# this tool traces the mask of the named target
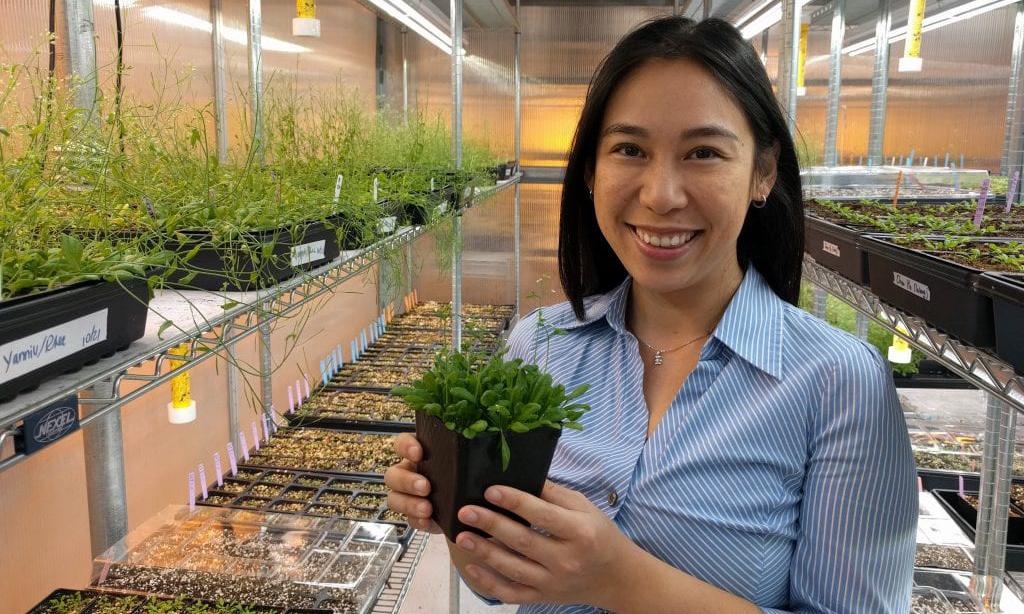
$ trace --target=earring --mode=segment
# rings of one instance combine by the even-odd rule
[[[588,188],[588,193],[591,200],[593,200],[593,190],[592,188]]]
[[[752,201],[752,206],[757,209],[762,209],[766,206],[768,197],[765,196],[757,200]]]

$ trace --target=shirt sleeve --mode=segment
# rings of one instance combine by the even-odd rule
[[[857,352],[836,361],[824,387],[820,411],[813,422],[798,534],[790,572],[790,610],[764,609],[765,614],[797,613],[850,614],[867,612],[891,614],[903,614],[909,611],[917,521],[917,499],[914,462],[902,410],[888,368],[874,349],[858,345]]]

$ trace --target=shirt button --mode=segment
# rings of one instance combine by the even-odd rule
[[[607,499],[610,506],[616,506],[619,500],[619,497],[616,491],[613,490],[609,492]]]

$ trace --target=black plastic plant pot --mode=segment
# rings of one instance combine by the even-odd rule
[[[868,254],[870,288],[880,299],[893,306],[925,320],[934,326],[976,347],[991,348],[995,340],[991,298],[975,292],[975,281],[983,270],[968,267],[931,254],[897,245],[890,241],[891,235],[865,235],[861,242],[862,249]]]
[[[1024,274],[998,273],[985,273],[978,278],[977,283],[978,291],[992,299],[995,334],[995,351],[998,356],[1010,364],[1020,373],[1024,374],[1024,344],[1020,344],[1024,337]]]
[[[146,280],[139,278],[120,283],[108,282],[86,282],[59,289],[0,302],[0,401],[6,400],[55,376],[75,370],[125,348],[144,335],[149,294]]]
[[[957,490],[936,490],[931,491],[939,502],[950,514],[953,519],[968,536],[971,540],[975,540],[977,517],[978,510],[961,496]],[[1007,570],[1016,571],[1024,571],[1024,517],[1019,516],[1022,512],[1011,504],[1009,509],[1019,515],[1009,517],[1007,521],[1005,566]],[[964,493],[968,495],[978,496],[977,491]]]
[[[266,288],[277,284],[304,270],[325,264],[338,256],[347,236],[343,234],[340,242],[338,229],[344,222],[339,214],[325,221],[311,222],[297,229],[282,229],[255,230],[221,244],[213,243],[210,233],[205,231],[186,231],[180,234],[186,238],[180,241],[173,238],[168,239],[166,247],[181,254],[187,253],[199,245],[198,252],[168,277],[167,284],[173,288],[234,291],[246,291]],[[272,246],[269,254],[262,253],[266,245]],[[191,279],[186,281],[188,274],[197,272]]]
[[[561,431],[546,426],[524,433],[507,432],[506,437],[510,451],[510,462],[507,470],[503,471],[501,465],[500,440],[498,433],[485,432],[470,440],[446,428],[440,419],[417,412],[416,420],[416,436],[423,448],[423,459],[417,466],[418,470],[431,484],[430,501],[433,507],[433,518],[452,542],[461,531],[470,531],[483,535],[481,531],[463,524],[457,517],[458,510],[467,505],[477,505],[497,511],[525,524],[525,520],[491,504],[483,498],[486,489],[494,485],[505,485],[539,496],[543,488]]]
[[[828,221],[809,215],[805,217],[805,251],[817,262],[854,282],[865,286],[869,284],[867,255],[862,251],[859,243],[860,233]]]

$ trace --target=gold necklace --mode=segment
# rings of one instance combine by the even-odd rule
[[[677,347],[667,350],[661,350],[656,348],[645,342],[637,337],[640,342],[649,349],[655,352],[654,359],[654,365],[659,366],[663,364],[663,355],[671,353],[687,347],[700,340],[710,335],[712,331],[709,331]]]

